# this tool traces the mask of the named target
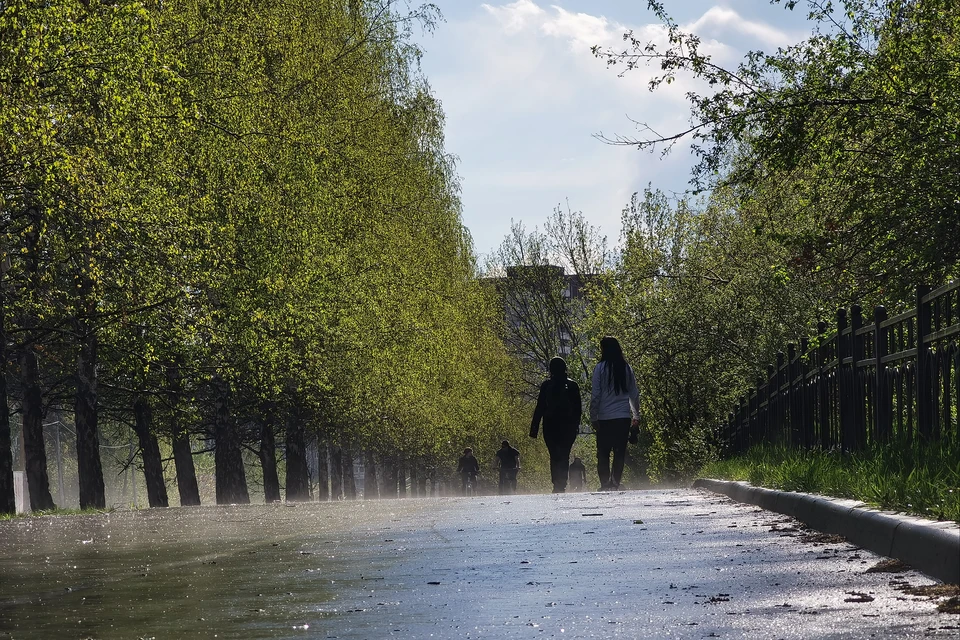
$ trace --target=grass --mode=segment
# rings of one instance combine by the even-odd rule
[[[53,516],[88,515],[107,513],[113,512],[114,508],[98,509],[64,509],[56,508],[56,509],[14,514],[0,514],[0,521],[34,517]]]
[[[960,523],[960,444],[953,441],[909,445],[901,443],[874,446],[866,451],[846,454],[834,450],[826,451],[819,450],[807,451],[772,445],[759,445],[740,456],[708,463],[700,472],[701,477],[748,481],[752,484],[773,489],[821,494],[835,497],[856,499],[881,509],[899,511],[937,520],[950,520]]]

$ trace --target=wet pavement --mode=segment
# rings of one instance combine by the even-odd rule
[[[917,572],[865,573],[882,558],[840,540],[811,537],[793,520],[701,490],[664,490],[615,493],[391,500],[364,502],[156,510],[88,516],[30,518],[0,522],[0,639],[279,638],[760,638],[765,639],[959,637],[960,615],[937,613],[936,602],[904,593],[903,586],[935,583]]]

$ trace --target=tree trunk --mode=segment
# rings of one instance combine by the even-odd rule
[[[418,488],[419,490],[418,477],[418,471],[415,465],[411,465],[409,469],[410,485],[410,493],[411,497],[419,497]]]
[[[398,483],[398,492],[399,498],[407,498],[407,480],[405,470],[402,464],[398,463],[397,465]]]
[[[249,504],[250,500],[246,483],[245,472],[238,433],[230,413],[229,385],[218,376],[213,382],[216,397],[214,405],[215,468],[216,504]]]
[[[24,446],[25,466],[32,511],[41,511],[55,508],[50,491],[42,423],[43,417],[42,396],[39,380],[39,369],[33,343],[25,345],[21,359],[22,384],[23,388],[22,419],[22,429]]]
[[[149,506],[152,508],[168,506],[168,498],[162,470],[162,463],[157,439],[152,430],[152,409],[148,401],[142,396],[137,398],[134,404],[135,429],[137,436],[142,459]]]
[[[76,324],[77,336],[80,342],[80,349],[78,357],[74,409],[75,419],[79,488],[79,504],[81,509],[97,508],[102,509],[106,506],[103,474],[101,462],[98,429],[98,382],[97,378],[98,338],[96,332],[90,329],[86,320],[78,320]],[[162,506],[166,506],[165,492]]]
[[[172,442],[177,481],[178,492],[181,506],[197,506],[201,504],[198,485],[189,434],[181,429]]]
[[[43,431],[43,412],[42,395],[34,334],[36,327],[36,318],[28,312],[23,314],[21,325],[27,337],[21,355],[22,419],[22,433],[24,448],[25,469],[30,497],[31,511],[51,510],[55,507],[50,491]],[[40,238],[41,216],[39,209],[31,206],[27,211],[32,227],[25,237],[25,255],[28,289],[36,294],[40,292],[38,247]]]
[[[64,492],[64,473],[62,455],[62,448],[61,435],[62,423],[58,415],[57,419],[52,421],[54,428],[55,439],[54,446],[55,456],[57,467],[58,489],[58,503],[64,506],[66,502]]]
[[[388,474],[382,494],[383,497],[391,499],[397,498],[398,494],[398,477],[399,473],[398,468],[398,464],[395,459],[391,459],[388,464]]]
[[[320,433],[317,431],[317,500],[321,502],[327,502],[330,498],[330,465],[327,458],[330,454],[330,446],[320,437]]]
[[[419,497],[428,497],[429,495],[427,491],[427,471],[423,468],[421,468],[418,473],[417,477],[418,487],[418,493]]]
[[[308,501],[310,497],[309,492],[309,477],[307,468],[305,434],[302,417],[302,412],[298,398],[289,398],[286,409],[286,435],[285,439],[286,457],[286,502],[293,502]]]
[[[354,467],[354,457],[351,449],[344,449],[342,462],[343,466],[344,488],[344,494],[346,499],[355,500],[357,495]]]
[[[16,509],[13,474],[12,444],[6,384],[7,358],[6,349],[6,340],[4,320],[4,291],[0,280],[0,514],[14,514]],[[0,264],[0,278],[5,268]]]
[[[329,448],[327,443],[320,438],[318,433],[317,440],[318,462],[318,501],[324,502],[329,500],[330,491],[329,490],[329,473],[328,456]]]
[[[281,502],[281,497],[276,458],[276,446],[274,430],[274,419],[275,405],[271,403],[266,403],[261,406],[261,425],[259,457],[261,462],[263,477],[264,497],[266,503]]]
[[[364,490],[363,495],[364,499],[377,499],[379,495],[377,480],[377,470],[374,452],[371,450],[367,450],[364,455]]]
[[[180,407],[182,392],[178,364],[167,368],[168,385],[170,389],[170,404],[172,408],[172,422],[170,426],[179,497],[181,506],[197,506],[201,504],[189,433],[180,423]]]
[[[331,446],[331,462],[330,466],[331,476],[331,499],[336,500],[342,499],[343,495],[343,477],[342,454],[342,449],[338,446]]]

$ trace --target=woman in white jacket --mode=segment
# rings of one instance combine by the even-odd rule
[[[637,429],[639,422],[639,391],[633,370],[626,362],[620,344],[616,338],[608,336],[600,341],[601,359],[593,370],[590,410],[591,422],[597,438],[598,472],[602,490],[619,490],[627,444],[632,429]],[[612,470],[610,460],[611,451],[613,455]]]

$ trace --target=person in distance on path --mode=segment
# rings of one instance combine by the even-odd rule
[[[585,485],[586,481],[586,469],[581,458],[575,457],[569,468],[569,483],[572,491],[581,491]]]
[[[480,469],[479,464],[473,453],[472,448],[466,448],[463,455],[458,460],[457,472],[461,475],[462,487],[461,494],[466,495],[467,482],[472,479],[474,483],[474,487],[476,487],[476,479]]]
[[[601,359],[593,370],[590,410],[590,419],[597,438],[598,474],[602,490],[619,490],[628,440],[636,437],[639,424],[639,392],[634,372],[625,360],[621,346],[616,338],[607,336],[600,341]],[[610,460],[611,451],[613,455],[612,470]]]
[[[498,460],[499,474],[499,491],[500,495],[504,495],[516,492],[517,484],[517,475],[520,468],[520,454],[518,450],[512,447],[508,440],[503,440],[501,448],[495,453]]]
[[[564,493],[568,478],[569,455],[578,432],[582,411],[582,401],[578,384],[567,377],[567,366],[563,358],[553,357],[549,364],[550,378],[541,384],[529,434],[531,438],[536,439],[542,419],[543,427],[543,437],[549,453],[553,493]]]

